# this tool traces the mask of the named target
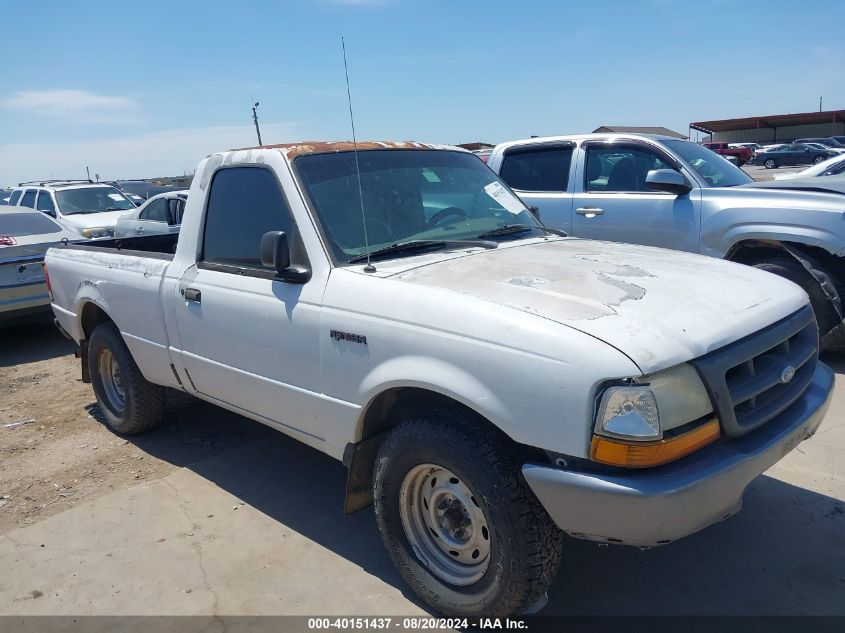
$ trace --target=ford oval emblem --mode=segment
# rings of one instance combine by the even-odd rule
[[[795,374],[796,370],[793,366],[786,366],[782,372],[780,378],[780,383],[786,384],[790,382],[793,378]]]

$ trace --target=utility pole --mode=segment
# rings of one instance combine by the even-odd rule
[[[822,108],[823,98],[824,97],[820,96],[819,101],[819,112],[822,112]]]
[[[255,102],[252,108],[253,116],[254,123],[257,135],[258,141],[258,145],[261,146],[263,145],[260,132],[258,118],[256,109],[259,105],[259,102]]]

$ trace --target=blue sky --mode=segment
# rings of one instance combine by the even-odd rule
[[[602,124],[663,125],[686,133],[691,120],[817,110],[821,94],[826,109],[845,108],[845,42],[838,33],[841,1],[648,0],[571,2],[560,0],[487,1],[457,0],[232,0],[41,1],[0,0],[0,185],[38,177],[83,175],[85,164],[104,177],[142,177],[189,172],[207,152],[255,143],[250,106],[257,99],[264,142],[350,137],[339,36],[346,37],[358,137],[441,142],[501,141],[528,136],[589,131]]]

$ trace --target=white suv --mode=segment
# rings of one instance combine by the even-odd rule
[[[63,181],[40,181],[21,183],[13,190],[9,203],[31,208],[41,211],[55,218],[62,224],[81,233],[83,237],[91,238],[112,236],[115,223],[121,215],[137,207],[118,189],[110,185],[95,183],[91,181]]]

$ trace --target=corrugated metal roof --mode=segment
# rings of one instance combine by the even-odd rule
[[[687,139],[687,136],[664,127],[660,126],[601,126],[592,132],[597,133],[627,133],[654,134],[668,136],[681,139]]]
[[[833,111],[798,113],[738,118],[695,122],[690,123],[690,128],[709,134],[719,132],[735,131],[759,128],[777,128],[790,126],[824,124],[840,122],[845,122],[845,110],[833,110]]]

